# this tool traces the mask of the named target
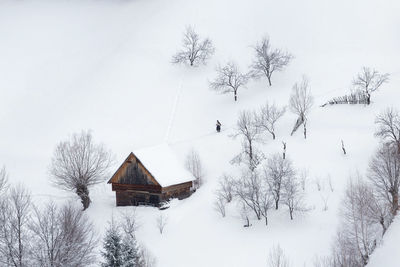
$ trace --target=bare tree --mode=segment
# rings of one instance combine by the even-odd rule
[[[32,252],[35,265],[40,266],[87,266],[91,264],[96,258],[96,247],[97,241],[93,226],[88,220],[81,210],[67,205],[57,209],[54,203],[49,203],[42,209],[35,208],[32,222],[30,224],[30,228],[34,235],[33,242],[35,248]]]
[[[274,206],[274,200],[271,193],[266,185],[263,185],[261,189],[260,200],[260,205],[259,203],[260,208],[260,212],[262,216],[263,216],[265,220],[265,224],[268,225],[268,213],[270,209]]]
[[[219,187],[217,192],[219,196],[220,196],[228,203],[230,203],[232,200],[233,196],[234,182],[232,177],[226,174],[223,174],[219,181]]]
[[[376,117],[375,123],[378,125],[378,129],[375,133],[376,136],[380,137],[385,140],[397,147],[397,151],[400,155],[400,114],[396,109],[392,108],[388,108]]]
[[[141,267],[156,267],[157,265],[157,261],[153,254],[145,247],[142,244],[140,251],[141,265],[138,266]]]
[[[325,266],[333,267],[343,267],[347,266],[356,267],[363,267],[365,266],[360,259],[359,252],[354,244],[352,238],[348,235],[343,226],[337,231],[337,232],[332,248],[332,253],[331,257],[327,257],[324,261],[325,265],[322,266],[327,267]]]
[[[205,174],[204,175],[204,170],[199,154],[196,150],[192,149],[187,155],[186,159],[185,164],[186,169],[193,175],[195,179],[194,184],[195,188],[199,188],[202,185]]]
[[[293,86],[292,93],[290,97],[289,104],[290,110],[298,116],[296,123],[292,131],[291,136],[295,132],[300,125],[303,124],[304,132],[304,139],[307,135],[306,126],[307,116],[310,111],[314,101],[309,88],[309,84],[307,78],[303,76],[301,83],[297,83]]]
[[[397,153],[397,150],[390,145],[382,144],[370,162],[369,166],[369,170],[368,177],[374,186],[375,190],[390,204],[392,213],[395,216],[399,207],[399,199],[400,177],[400,154]]]
[[[234,189],[235,194],[243,204],[247,206],[251,211],[253,211],[258,220],[260,220],[262,215],[260,204],[261,204],[262,194],[263,182],[257,171],[244,170],[240,178],[235,181],[235,185]]]
[[[377,70],[369,68],[370,67],[363,67],[362,70],[353,81],[353,85],[354,85],[356,89],[363,91],[367,97],[367,102],[368,106],[370,104],[371,94],[379,89],[380,86],[384,83],[388,82],[389,80],[389,75],[388,73],[380,74]]]
[[[240,87],[245,87],[249,79],[249,75],[240,72],[236,64],[229,62],[223,67],[219,66],[217,69],[218,74],[214,81],[210,82],[210,88],[216,91],[224,94],[233,92],[234,96],[234,100],[237,101],[237,93]]]
[[[286,157],[286,142],[282,141],[283,149],[282,158],[285,159]]]
[[[122,222],[120,224],[121,229],[122,229],[125,234],[126,235],[132,238],[136,237],[135,236],[135,232],[138,230],[139,226],[139,223],[137,217],[136,210],[135,206],[134,208],[121,214],[122,218]]]
[[[314,182],[316,186],[318,191],[321,191],[322,188],[321,181],[320,177],[317,176],[314,180]]]
[[[273,246],[269,253],[268,264],[269,267],[290,267],[289,260],[285,254],[284,253],[283,249],[278,245],[277,246]]]
[[[301,190],[300,184],[297,180],[296,176],[294,175],[289,175],[283,182],[282,199],[283,203],[288,207],[289,211],[290,219],[293,220],[293,215],[295,211],[302,212],[307,211],[307,208],[305,207],[304,200],[303,201],[304,196],[303,192]]]
[[[263,152],[256,146],[252,144],[251,148],[248,143],[244,140],[242,140],[242,149],[240,153],[231,160],[231,164],[240,164],[244,163],[249,169],[249,170],[253,170],[257,168],[265,158],[265,156]]]
[[[303,191],[305,191],[307,181],[309,173],[307,169],[303,169],[299,171],[299,175],[301,186]]]
[[[332,260],[332,257],[326,256],[322,257],[316,256],[313,261],[313,267],[338,267],[335,265],[334,264]],[[346,264],[345,266],[347,266]]]
[[[329,174],[327,180],[328,178],[328,182],[331,192],[334,192],[334,189],[331,177]]]
[[[242,226],[244,227],[249,227],[251,226],[249,218],[249,209],[247,205],[241,201],[239,202],[240,204],[240,214],[241,218],[245,221],[245,225]]]
[[[257,127],[258,127],[262,130],[266,131],[272,135],[273,140],[275,140],[276,136],[275,135],[275,124],[284,114],[286,109],[284,107],[282,108],[277,107],[275,104],[269,104],[268,102],[263,106],[261,107],[259,111],[255,117],[255,122]]]
[[[346,155],[346,151],[343,140],[341,140],[342,150],[344,155]]]
[[[208,59],[213,55],[215,50],[213,46],[212,42],[209,38],[201,39],[199,35],[195,31],[193,27],[189,26],[186,28],[182,42],[182,48],[173,56],[172,63],[188,63],[192,66],[197,66],[201,64],[205,64]]]
[[[158,229],[161,235],[163,233],[164,229],[167,224],[168,220],[167,216],[161,212],[160,212],[158,216],[157,217],[156,224]]]
[[[322,209],[323,211],[327,211],[328,209],[328,205],[329,195],[326,195],[320,194],[321,200],[323,205],[321,206],[323,206]]]
[[[280,198],[281,200],[281,193],[284,181],[290,177],[295,176],[295,171],[293,167],[290,159],[282,159],[279,153],[275,153],[267,159],[267,162],[264,166],[264,178],[268,185],[270,191],[275,202],[275,209],[278,209]]]
[[[11,189],[7,198],[1,200],[0,207],[0,262],[6,266],[22,267],[27,266],[31,266],[30,261],[30,255],[31,253],[29,244],[31,239],[31,236],[29,230],[29,224],[31,201],[30,193],[21,184],[12,188]]]
[[[111,163],[111,154],[103,145],[94,143],[90,132],[83,131],[79,134],[74,134],[69,140],[61,142],[58,144],[54,152],[50,168],[51,180],[54,185],[62,189],[69,191],[75,191],[80,198],[83,205],[84,210],[88,208],[91,201],[89,195],[89,187],[102,182],[108,177],[108,170]]]
[[[237,156],[233,160],[234,163],[239,163],[246,162],[250,170],[254,170],[261,162],[264,158],[263,153],[255,147],[255,142],[260,141],[260,130],[257,126],[255,120],[255,115],[249,111],[241,111],[237,123],[237,127],[235,137],[240,136],[243,138],[242,147],[242,152]]]
[[[345,197],[342,203],[342,209],[341,211],[343,220],[342,231],[344,239],[347,240],[347,246],[353,247],[349,250],[356,252],[358,263],[363,266],[367,264],[370,256],[375,248],[377,243],[377,238],[381,236],[379,233],[379,225],[373,222],[369,216],[369,208],[371,197],[370,191],[367,185],[358,178],[356,181],[350,180],[345,193]]]
[[[144,246],[138,243],[136,237],[136,232],[139,227],[139,223],[137,217],[136,208],[134,208],[121,214],[122,215],[121,220],[119,224],[120,229],[122,229],[123,236],[122,239],[122,253],[123,263],[122,267],[129,267],[134,266],[140,267],[153,266],[155,258],[146,250]]]
[[[226,216],[226,208],[225,210],[226,201],[223,196],[221,196],[220,192],[217,192],[217,196],[215,201],[214,202],[214,206],[215,210],[219,212],[223,218],[224,217]]]
[[[368,206],[367,215],[369,219],[372,223],[379,224],[382,229],[382,237],[386,232],[393,219],[393,215],[391,211],[391,206],[378,195],[373,189],[370,185],[364,185],[367,187],[366,192],[367,190]]]
[[[0,199],[6,191],[8,187],[8,177],[7,172],[5,167],[4,167],[0,169]]]
[[[293,57],[290,53],[277,48],[273,49],[270,44],[270,41],[268,37],[264,37],[261,41],[254,46],[255,58],[253,61],[251,68],[252,68],[253,76],[258,79],[261,75],[265,75],[267,78],[270,86],[272,85],[271,80],[272,75],[274,72],[283,70],[290,62]]]
[[[374,189],[359,176],[355,179],[351,179],[345,192],[345,196],[342,202],[341,212],[342,220],[332,247],[332,252],[330,256],[317,261],[316,267],[319,266],[338,267],[343,266],[362,267],[367,265],[371,254],[382,237],[391,221],[392,217],[387,204],[381,202],[379,198],[375,195]],[[382,229],[379,231],[380,225]]]

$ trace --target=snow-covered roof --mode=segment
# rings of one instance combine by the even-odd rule
[[[133,151],[133,153],[141,162],[144,166],[153,176],[162,187],[165,187],[173,185],[187,182],[195,180],[192,174],[184,168],[183,163],[179,160],[177,156],[167,143],[155,146],[149,147]]]

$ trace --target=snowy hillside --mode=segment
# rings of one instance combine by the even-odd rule
[[[31,190],[34,202],[40,203],[49,199],[79,203],[79,199],[72,193],[62,191],[50,185],[48,169],[55,145],[81,129],[91,129],[96,140],[105,144],[115,155],[115,163],[111,171],[115,171],[131,151],[168,142],[183,162],[188,151],[193,148],[198,151],[205,166],[205,184],[189,198],[181,201],[174,200],[165,212],[169,221],[162,236],[156,227],[157,208],[139,207],[137,211],[141,226],[138,231],[138,240],[150,250],[161,267],[200,266],[265,266],[270,248],[279,243],[294,266],[312,266],[315,257],[329,254],[339,219],[339,207],[349,176],[357,172],[364,174],[378,142],[374,135],[374,117],[388,106],[400,107],[400,75],[399,58],[400,36],[398,32],[400,3],[396,1],[359,0],[353,1],[304,0],[300,1],[242,0],[136,0],[100,1],[0,0],[0,166],[5,164],[12,184],[22,182]],[[224,219],[214,210],[213,203],[219,177],[224,173],[238,174],[239,167],[228,162],[240,151],[240,139],[231,139],[239,111],[246,109],[255,109],[266,102],[287,105],[293,84],[301,80],[303,74],[308,77],[315,102],[308,120],[308,138],[304,139],[300,131],[289,136],[297,117],[288,111],[277,124],[276,141],[267,136],[261,150],[268,155],[282,150],[282,141],[287,142],[287,153],[297,169],[309,169],[309,177],[306,188],[306,201],[311,210],[291,221],[285,208],[271,211],[269,225],[265,226],[263,221],[251,220],[252,227],[244,228],[236,206],[228,205],[227,215]],[[274,74],[272,88],[265,79],[250,82],[246,89],[240,88],[237,103],[230,94],[220,95],[209,89],[209,82],[216,76],[215,67],[233,59],[243,71],[247,71],[253,56],[252,45],[268,34],[273,45],[289,50],[295,57],[286,70]],[[369,66],[390,74],[390,81],[372,96],[372,105],[352,105],[320,106],[332,97],[347,94],[353,78],[363,66]],[[182,33],[187,25],[193,25],[201,36],[208,36],[216,46],[215,54],[206,66],[192,68],[171,64],[171,58],[181,44]],[[129,208],[115,207],[115,194],[105,182],[91,189],[92,204],[86,212],[95,225],[101,239],[111,216]],[[400,266],[400,260],[388,259],[384,250],[392,251],[398,240],[398,217],[388,232],[382,246],[377,249],[370,266]],[[222,133],[215,133],[215,122],[218,118],[222,123]],[[341,139],[345,142],[348,154],[344,156],[341,150]],[[328,199],[328,210],[323,210],[323,198]],[[317,190],[316,179],[322,183],[321,191]],[[329,185],[329,176],[333,186],[333,193]]]

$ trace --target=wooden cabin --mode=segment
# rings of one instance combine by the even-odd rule
[[[161,202],[174,198],[182,199],[191,195],[192,191],[194,178],[192,174],[186,170],[168,145],[165,144],[131,152],[122,164],[107,183],[112,184],[112,190],[116,192],[116,206],[129,206],[148,205],[159,206]]]

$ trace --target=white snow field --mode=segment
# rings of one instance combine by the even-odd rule
[[[400,66],[399,1],[357,0],[304,0],[298,1],[246,0],[101,0],[97,1],[79,0],[0,0],[0,165],[6,165],[12,183],[22,182],[31,190],[35,203],[48,200],[80,202],[73,193],[62,191],[49,185],[48,167],[56,144],[81,129],[92,129],[95,140],[105,143],[116,156],[113,173],[131,151],[168,142],[183,163],[186,153],[192,148],[198,149],[206,171],[205,184],[188,199],[172,202],[171,207],[163,212],[168,216],[168,223],[162,236],[156,227],[157,208],[139,207],[137,211],[141,226],[138,231],[138,238],[156,257],[160,267],[213,266],[266,266],[269,249],[279,243],[293,266],[312,266],[315,255],[328,255],[340,216],[339,207],[343,192],[350,175],[357,172],[364,173],[378,141],[373,135],[375,115],[388,106],[400,107]],[[287,141],[287,153],[298,169],[309,169],[310,176],[306,187],[309,212],[290,220],[288,212],[284,207],[270,213],[268,226],[252,218],[252,227],[245,228],[235,206],[228,206],[227,217],[223,219],[212,207],[219,177],[225,172],[238,175],[239,167],[228,163],[240,149],[240,140],[231,138],[239,110],[259,108],[266,101],[287,105],[292,86],[304,73],[309,79],[315,103],[308,121],[308,138],[304,141],[301,131],[289,136],[297,116],[287,112],[277,126],[277,141],[266,136],[262,149],[266,155],[281,151],[281,141]],[[289,50],[295,57],[288,68],[272,77],[272,88],[263,80],[249,82],[247,89],[239,90],[237,103],[233,102],[233,95],[220,95],[208,89],[208,82],[215,77],[215,67],[232,59],[246,72],[252,59],[252,45],[268,33],[273,45]],[[369,66],[391,74],[390,82],[374,95],[370,106],[355,105],[319,106],[331,97],[348,93],[353,78],[363,66]],[[186,25],[193,25],[200,35],[211,37],[217,51],[205,67],[192,68],[170,64],[171,58],[181,44],[182,33]],[[95,225],[101,238],[111,216],[131,207],[116,208],[114,193],[106,182],[91,189],[92,204],[86,212]],[[372,257],[370,266],[399,266],[400,222],[397,218],[387,233],[382,245]],[[222,121],[222,133],[215,133],[215,121]],[[322,197],[328,197],[328,211],[323,211]],[[323,188],[318,192],[314,179],[320,179]],[[344,156],[341,150],[341,139],[345,144],[348,154]],[[333,182],[334,191],[329,190],[328,176]]]

